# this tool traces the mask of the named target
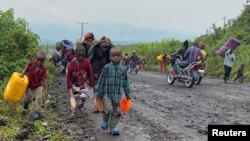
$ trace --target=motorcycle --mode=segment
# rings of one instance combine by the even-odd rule
[[[168,84],[173,85],[176,80],[180,82],[184,83],[185,87],[190,88],[192,87],[195,81],[193,74],[193,69],[196,64],[193,63],[187,66],[188,67],[180,68],[181,69],[179,74],[177,76],[175,73],[174,67],[173,67],[176,62],[180,61],[180,59],[173,58],[172,62],[171,60],[172,65],[172,69],[171,67],[169,74],[168,72],[167,78]]]
[[[139,64],[131,62],[129,65],[129,70],[128,68],[129,73],[135,72],[137,74],[139,70],[140,67]]]
[[[194,65],[193,69],[193,73],[195,81],[194,84],[199,85],[201,81],[205,76],[205,64],[201,63],[196,63],[198,64]]]

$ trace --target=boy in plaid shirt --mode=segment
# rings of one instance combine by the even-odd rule
[[[115,47],[110,50],[110,58],[111,62],[109,64],[105,65],[98,81],[96,95],[102,98],[103,98],[104,106],[104,113],[103,117],[102,126],[101,124],[102,129],[107,130],[109,126],[110,128],[110,133],[113,135],[119,135],[119,132],[116,126],[121,116],[120,107],[120,101],[122,97],[121,88],[122,87],[125,93],[127,99],[130,99],[130,90],[125,66],[124,66],[120,63],[122,56],[122,52],[120,48]]]

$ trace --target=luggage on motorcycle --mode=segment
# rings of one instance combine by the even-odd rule
[[[230,39],[225,42],[223,46],[221,46],[219,50],[217,52],[218,55],[224,58],[225,56],[225,52],[226,52],[230,49],[234,49],[240,46],[240,44],[241,44],[239,40],[236,39],[231,37]]]
[[[163,55],[160,55],[156,57],[157,61],[162,62],[163,60]]]

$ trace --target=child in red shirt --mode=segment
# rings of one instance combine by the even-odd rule
[[[38,51],[40,52],[37,52],[35,59],[30,61],[21,74],[21,77],[23,77],[24,73],[27,73],[29,82],[27,90],[25,96],[24,105],[24,109],[28,109],[29,107],[29,105],[33,100],[35,97],[36,105],[36,111],[38,111],[41,109],[43,98],[43,90],[46,96],[48,93],[48,83],[47,78],[48,74],[45,64],[44,66],[44,62],[46,58],[46,53],[42,51]],[[43,87],[44,85],[44,89]]]
[[[73,60],[75,56],[74,53],[74,49],[70,49],[69,52],[69,54],[67,56],[68,63],[72,61]]]
[[[80,47],[77,47],[75,53],[76,57],[72,60],[68,67],[67,78],[67,88],[69,92],[70,97],[71,111],[71,116],[74,116],[76,111],[76,108],[79,108],[81,111],[86,98],[87,97],[79,97],[81,94],[81,90],[88,88],[92,88],[93,84],[93,75],[90,63],[86,58],[85,60],[85,50],[82,46],[78,46]]]

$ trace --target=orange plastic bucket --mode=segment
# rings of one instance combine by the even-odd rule
[[[93,101],[96,108],[99,112],[105,111],[104,110],[104,106],[103,99],[98,96],[97,95],[94,99],[94,101]]]
[[[121,112],[127,112],[131,109],[132,105],[132,104],[131,100],[127,100],[127,98],[122,98],[120,102],[120,106]]]

